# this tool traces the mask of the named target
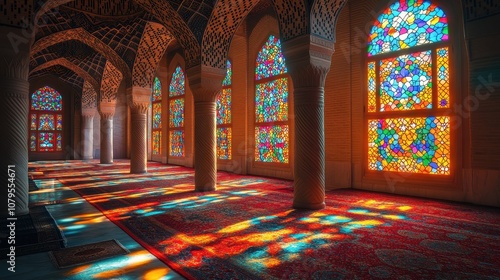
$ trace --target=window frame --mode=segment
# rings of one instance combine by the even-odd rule
[[[450,18],[449,12],[443,7],[439,1],[428,1],[443,10],[448,20],[449,33],[447,41],[434,42],[389,52],[376,54],[377,55],[368,56],[368,40],[367,42],[362,62],[363,85],[363,178],[365,183],[372,182],[383,182],[388,183],[391,187],[395,184],[406,182],[410,184],[415,184],[425,188],[427,183],[431,182],[433,186],[437,185],[444,188],[449,187],[456,181],[459,169],[459,157],[458,153],[459,137],[460,132],[457,125],[459,125],[453,111],[453,104],[456,104],[459,97],[455,83],[457,82],[455,73],[460,71],[454,71],[456,57],[454,53],[455,27]],[[440,174],[428,174],[408,172],[388,171],[371,170],[369,167],[369,130],[369,120],[405,118],[426,118],[431,116],[438,117],[442,116],[449,117],[450,121],[449,127],[450,133],[450,171],[448,175]],[[399,110],[380,112],[380,97],[381,93],[380,84],[380,62],[383,60],[425,51],[431,51],[432,77],[432,108],[428,109]],[[443,48],[448,48],[449,86],[449,107],[445,108],[438,108],[437,63],[437,50]],[[375,112],[369,112],[368,67],[370,62],[375,62],[375,77],[376,87],[375,91],[376,103],[376,108]],[[389,1],[384,7],[375,20],[371,22],[371,26],[386,9],[395,3],[395,1]],[[371,36],[369,32],[367,36]]]

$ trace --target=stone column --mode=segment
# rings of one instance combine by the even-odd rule
[[[131,143],[130,155],[131,159],[130,168],[130,172],[134,174],[147,173],[147,113],[151,100],[151,88],[133,87],[127,90],[127,97],[131,112]]]
[[[324,124],[324,89],[325,79],[330,67],[333,50],[333,43],[311,35],[305,35],[283,43],[283,49],[289,71],[293,81],[294,93],[295,132],[294,167],[294,196],[293,207],[301,209],[321,209],[325,207],[325,147]]]
[[[100,155],[100,164],[109,164],[113,163],[113,117],[115,112],[116,102],[108,102],[102,101],[99,105],[99,113],[101,118],[100,141],[101,152]]]
[[[226,73],[225,69],[220,69],[198,66],[187,70],[190,87],[194,97],[195,123],[195,152],[194,156],[195,172],[195,189],[198,191],[211,191],[216,190],[217,176],[216,132],[216,97],[222,88],[222,82]]]
[[[29,200],[28,173],[28,140],[29,88],[28,76],[30,55],[28,38],[23,35],[25,30],[0,25],[0,32],[1,36],[0,45],[0,117],[2,123],[0,127],[0,166],[2,170],[0,174],[1,189],[0,218],[29,214],[28,204]],[[24,40],[13,44],[10,40],[12,38],[20,38]],[[11,203],[12,213],[7,200],[9,198],[15,202]],[[10,190],[15,188],[15,193]]]
[[[82,155],[82,160],[90,160],[94,158],[93,151],[93,139],[94,135],[93,128],[94,117],[97,111],[95,108],[83,108],[82,111],[82,119],[81,117],[82,123],[81,141]]]

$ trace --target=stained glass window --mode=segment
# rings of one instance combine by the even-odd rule
[[[173,73],[169,89],[169,96],[171,97],[184,95],[185,91],[185,78],[184,73],[181,67],[179,66],[178,66]]]
[[[216,102],[217,116],[216,120],[217,122],[217,157],[222,160],[230,160],[231,158],[232,141],[231,124],[231,95],[232,91],[231,89],[232,69],[231,62],[227,59],[226,71],[226,75],[223,81],[222,89],[220,93],[218,94]]]
[[[372,28],[368,41],[368,56],[391,52],[426,44],[447,41],[449,36],[448,29],[448,21],[444,11],[435,5],[428,1],[416,0],[399,0],[386,9],[382,15],[380,15]]]
[[[184,116],[185,101],[184,97],[185,93],[185,78],[184,73],[180,66],[177,66],[172,76],[169,88],[169,129],[170,127],[169,136],[169,155],[175,157],[183,157],[185,152],[184,149],[184,122],[185,114]]]
[[[35,152],[49,152],[62,151],[63,143],[63,137],[61,132],[63,129],[63,108],[62,97],[60,93],[51,87],[46,86],[37,90],[31,95],[30,106],[30,134],[29,143],[30,151]]]
[[[152,93],[152,155],[160,155],[161,153],[162,119],[162,92],[161,83],[158,77],[155,77],[153,82]]]
[[[432,108],[432,64],[431,51],[424,51],[400,56],[393,58],[385,59],[380,61],[380,83],[381,87],[380,106],[381,111],[409,110],[422,109],[428,109]]]
[[[400,172],[441,175],[451,175],[451,145],[450,112],[444,109],[449,108],[450,98],[450,78],[448,42],[449,36],[447,18],[444,11],[429,1],[398,0],[380,15],[374,25],[368,39],[367,84],[367,99],[368,169],[374,171]],[[418,51],[413,48],[419,46]]]
[[[281,50],[281,44],[279,38],[271,35],[260,50],[257,56],[255,74],[256,83],[255,100],[255,150],[254,157],[256,162],[277,163],[289,163],[289,148],[288,89],[288,83],[287,70],[284,57]]]
[[[176,157],[183,157],[184,155],[184,130],[170,130],[169,134],[170,144],[170,155]]]

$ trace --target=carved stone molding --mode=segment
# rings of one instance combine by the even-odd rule
[[[109,102],[103,101],[102,100],[99,104],[98,111],[101,117],[101,119],[113,119],[116,109],[116,101]]]
[[[21,52],[17,53],[11,52],[1,48],[0,53],[0,77],[4,78],[13,79],[18,79],[22,80],[27,81],[28,77],[29,69],[29,54],[25,52]]]

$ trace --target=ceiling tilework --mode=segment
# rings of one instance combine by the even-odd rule
[[[54,66],[35,72],[30,75],[30,79],[34,79],[46,76],[47,75],[53,75],[68,83],[72,85],[76,88],[77,92],[81,92],[83,85],[84,79],[80,76],[74,72],[60,65],[54,65]]]

